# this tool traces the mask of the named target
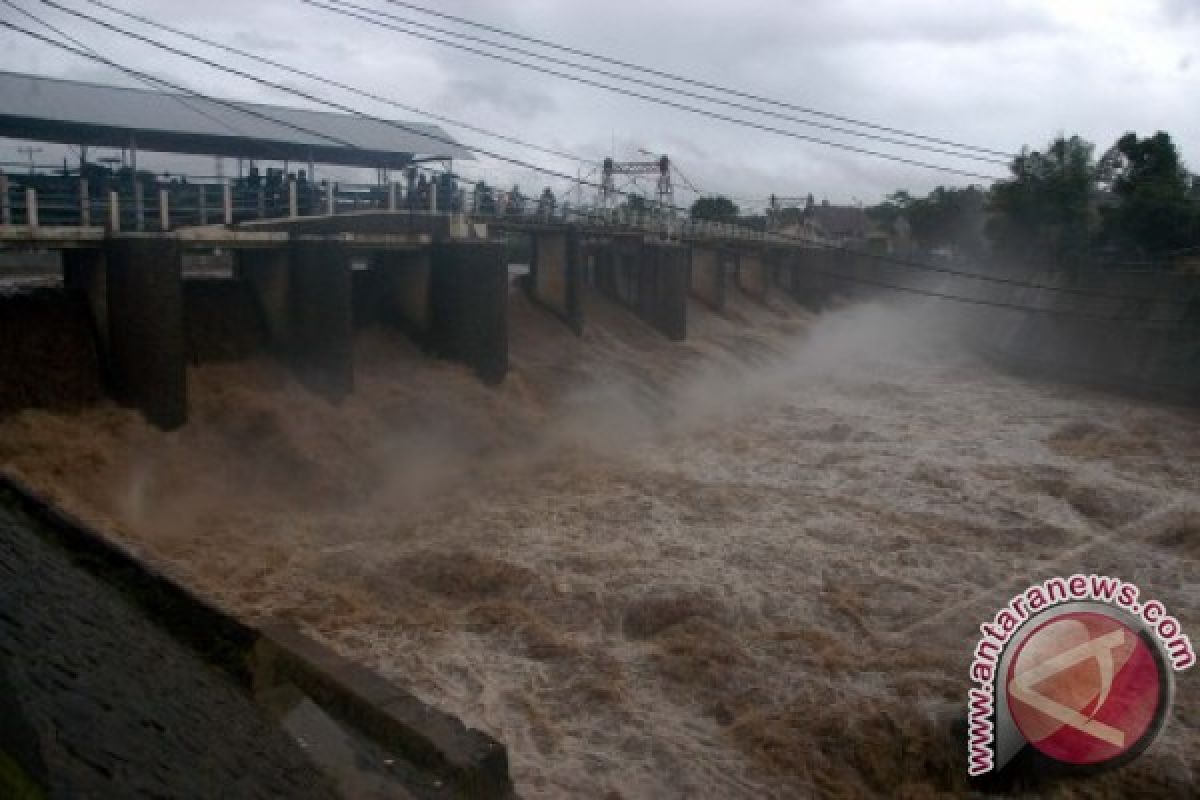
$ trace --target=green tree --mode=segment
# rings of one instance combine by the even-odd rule
[[[1197,235],[1198,210],[1191,194],[1191,178],[1182,165],[1177,148],[1167,133],[1160,132],[1141,140],[1132,132],[1121,137],[1103,161],[1111,164],[1111,189],[1120,203],[1104,210],[1104,239],[1122,249],[1131,249],[1154,255],[1185,247],[1195,242]]]
[[[885,198],[881,204],[867,208],[866,212],[873,221],[886,229],[892,230],[899,219],[907,220],[913,240],[925,249],[932,249],[948,246],[973,255],[979,255],[985,247],[983,232],[986,201],[986,194],[980,186],[970,186],[965,188],[938,187],[925,197],[916,197],[905,190],[898,190]]]
[[[907,190],[899,189],[893,193],[887,196],[882,203],[866,208],[866,213],[870,219],[880,225],[889,228],[900,218],[904,216],[914,200]]]
[[[729,222],[737,219],[740,213],[738,206],[728,197],[721,195],[701,197],[694,202],[690,210],[692,220],[704,220]]]
[[[1067,138],[1059,136],[1042,152],[1024,150],[1014,160],[1010,168],[1013,177],[993,185],[991,208],[993,216],[988,226],[988,233],[997,254],[1012,260],[1069,267],[1080,265],[1087,255],[1091,225],[1090,207],[1096,176],[1092,144],[1078,136]]]
[[[985,242],[983,234],[986,197],[982,189],[975,185],[964,188],[937,187],[925,198],[912,199],[908,206],[906,215],[913,237],[919,244],[928,249],[949,246],[969,254],[978,255],[983,250]]]

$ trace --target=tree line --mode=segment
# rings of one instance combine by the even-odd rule
[[[1040,151],[1023,148],[1010,165],[1009,176],[989,186],[939,187],[922,197],[901,189],[865,211],[878,226],[892,232],[903,226],[917,248],[927,251],[945,250],[970,259],[1065,269],[1105,263],[1166,264],[1175,255],[1193,250],[1200,254],[1200,182],[1187,171],[1169,134],[1160,132],[1144,138],[1128,132],[1097,158],[1095,145],[1077,135],[1057,137]],[[725,196],[699,198],[691,209],[692,218],[728,221],[739,219],[739,208]]]

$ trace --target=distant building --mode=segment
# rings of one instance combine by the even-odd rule
[[[819,205],[815,204],[806,209],[805,218],[820,228],[831,243],[842,245],[863,245],[872,231],[872,224],[864,209],[857,206],[836,206],[825,201]]]

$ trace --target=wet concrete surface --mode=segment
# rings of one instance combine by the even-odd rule
[[[228,678],[151,623],[115,589],[72,562],[69,556],[38,534],[38,522],[0,504],[0,748],[53,798],[326,798],[338,795],[289,734],[272,724],[252,700]]]

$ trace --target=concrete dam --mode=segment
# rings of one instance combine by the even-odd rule
[[[260,741],[262,797],[302,775],[313,796],[643,797],[952,796],[967,790],[960,728],[962,679],[978,625],[1006,595],[1042,574],[1078,564],[1157,588],[1187,628],[1199,625],[1200,414],[1185,402],[1196,358],[1188,303],[1142,303],[1147,319],[1167,319],[1169,347],[1115,334],[1075,383],[1046,380],[1104,326],[1057,316],[1054,331],[1004,308],[966,312],[929,296],[889,292],[878,283],[942,292],[949,285],[866,255],[803,248],[716,230],[656,231],[403,212],[375,212],[120,236],[44,230],[22,245],[62,249],[60,280],[0,297],[0,464],[7,481],[0,566],[26,578],[4,584],[9,608],[33,607],[49,593],[70,610],[72,582],[87,583],[88,603],[147,632],[120,657],[179,668],[151,686],[139,713],[165,727],[194,716],[187,702],[217,704],[241,722],[227,737]],[[1124,770],[1053,787],[1060,797],[1188,796],[1200,746],[1200,708],[1181,694],[1172,724],[1151,751]],[[129,767],[97,771],[94,751],[63,755],[36,734],[37,754],[0,742],[37,784],[66,762],[76,786],[132,786]],[[5,681],[37,684],[37,620],[0,618]],[[34,732],[72,715],[64,694],[87,684],[77,667],[17,709]],[[112,733],[112,755],[135,758],[140,740],[118,718],[130,701],[94,711]],[[352,745],[331,745],[297,709],[333,719]],[[184,736],[168,736],[160,787],[187,758]],[[1072,297],[1061,308],[1124,318],[1133,312]],[[248,766],[219,749],[209,786]],[[530,252],[528,271],[509,267],[515,241]],[[203,684],[168,704],[173,679]],[[1190,283],[1137,297],[1188,298]],[[1171,384],[1167,393],[1129,394],[1135,383]],[[219,737],[201,724],[192,743]],[[119,656],[98,644],[96,661]]]

